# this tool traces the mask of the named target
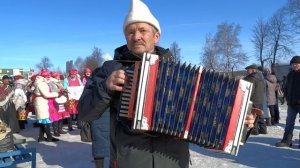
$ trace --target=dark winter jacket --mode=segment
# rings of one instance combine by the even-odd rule
[[[105,158],[105,157],[109,158],[110,154],[110,136],[109,130],[110,132],[109,119],[110,121],[109,114],[109,109],[102,114],[100,118],[90,122],[92,139],[92,152],[94,159]]]
[[[265,93],[265,83],[264,79],[260,74],[259,76],[259,72],[255,72],[255,73],[250,74],[245,77],[244,80],[251,82],[253,85],[252,93],[250,99],[253,103],[254,106],[261,107],[263,106],[265,99],[264,101]]]
[[[127,49],[127,46],[123,46],[116,49],[115,52],[114,60],[105,62],[101,68],[96,69],[93,73],[93,83],[86,87],[79,101],[78,107],[80,120],[89,121],[95,120],[104,112],[107,107],[110,107],[110,124],[111,152],[110,159],[111,157],[111,166],[115,165],[120,168],[158,168],[162,167],[167,168],[183,168],[188,167],[189,161],[189,147],[187,142],[177,140],[176,138],[164,135],[149,134],[133,132],[131,129],[131,122],[124,120],[118,120],[117,116],[120,100],[120,92],[111,92],[107,90],[105,82],[109,75],[115,70],[122,69],[126,66],[131,65],[135,61],[139,61],[141,58],[133,54]],[[156,47],[156,54],[160,56],[160,58],[165,57],[170,57],[171,55],[169,51],[159,47]]]
[[[296,106],[300,106],[300,71],[291,71],[287,76],[287,81],[285,87],[285,92],[284,92],[286,100],[288,105]]]

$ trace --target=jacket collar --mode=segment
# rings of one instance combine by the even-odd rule
[[[128,50],[127,45],[124,45],[120,47],[115,49],[114,60],[121,60],[136,61],[140,61],[141,59],[141,57],[137,55],[134,54]],[[172,56],[169,50],[170,49],[165,49],[161,47],[157,46],[155,46],[155,54],[159,55],[161,57],[159,58],[165,57],[171,59],[172,59]]]

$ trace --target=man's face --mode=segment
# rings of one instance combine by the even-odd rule
[[[9,79],[4,79],[3,82],[4,85],[8,85],[9,83]]]
[[[254,70],[250,68],[245,71],[247,71],[247,75],[251,74],[255,71]]]
[[[142,56],[143,53],[146,52],[150,52],[150,53],[154,52],[154,48],[156,43],[158,42],[160,37],[160,33],[156,31],[155,30],[152,26],[146,23],[133,23],[129,25],[128,25],[125,30],[125,35],[127,43],[127,47],[132,53]]]
[[[294,71],[300,71],[300,63],[292,63],[291,66]]]

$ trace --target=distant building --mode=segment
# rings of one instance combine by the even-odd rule
[[[24,73],[24,71],[21,67],[21,69],[0,69],[0,78],[1,78],[5,75],[7,75],[11,77],[18,75],[22,75],[23,77]]]
[[[283,78],[283,76],[287,76],[287,75],[291,70],[291,66],[288,64],[276,64],[274,68],[275,74],[278,80],[282,80]]]
[[[1,80],[4,75],[8,75],[9,77],[13,77],[19,75],[23,76],[26,79],[30,79],[35,73],[34,74],[34,69],[30,69],[30,71],[26,71],[22,68],[16,68],[12,69],[0,69],[0,78]]]
[[[68,73],[71,68],[72,70],[73,66],[73,61],[71,60],[69,61],[67,61],[66,64],[66,73]]]

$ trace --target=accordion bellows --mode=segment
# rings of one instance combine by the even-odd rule
[[[208,69],[179,63],[175,63],[168,60],[162,60],[156,55],[145,53],[142,61],[136,63],[125,70],[128,77],[129,81],[121,95],[121,100],[119,113],[118,117],[132,120],[132,129],[135,131],[143,131],[160,133],[176,137],[218,151],[234,155],[237,155],[244,128],[244,121],[251,103],[249,99],[252,89],[252,84],[241,79],[238,80],[231,77],[226,73],[218,72]]]

